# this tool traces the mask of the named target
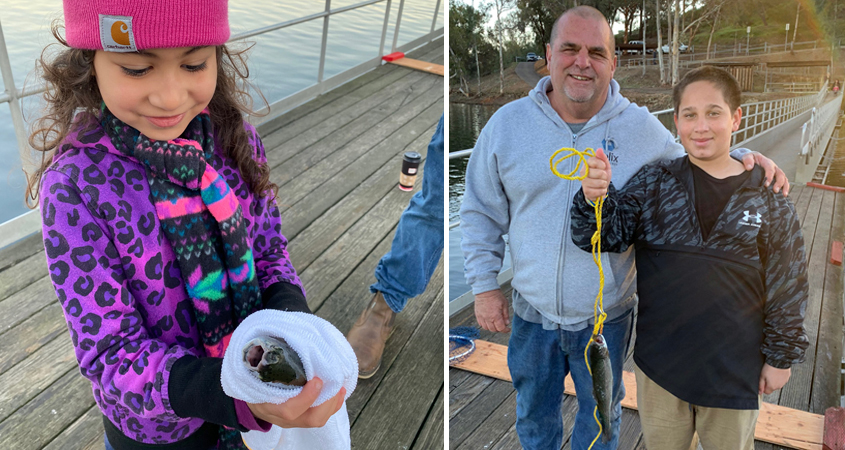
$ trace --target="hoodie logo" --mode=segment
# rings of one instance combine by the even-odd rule
[[[101,43],[103,50],[115,52],[136,52],[137,48],[135,44],[132,23],[132,17],[104,15],[99,15],[100,35]]]
[[[614,151],[616,147],[615,140],[612,138],[602,139],[602,145],[604,149],[608,152],[612,152]]]
[[[744,210],[744,217],[739,220],[739,225],[747,225],[755,227],[761,227],[762,219],[760,212],[752,215],[748,210]]]
[[[618,155],[614,151],[616,148],[616,144],[613,138],[602,139],[602,147],[605,151],[605,153],[610,163],[614,166],[618,164]]]

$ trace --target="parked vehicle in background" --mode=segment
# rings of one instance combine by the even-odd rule
[[[537,55],[535,53],[531,52],[528,52],[526,56],[526,61],[537,61],[538,59]]]
[[[672,49],[672,44],[670,43],[668,44],[663,46],[662,49],[663,53],[666,54],[670,53]],[[679,47],[679,51],[680,53],[684,53],[688,50],[688,46],[680,42]]]
[[[638,54],[642,53],[642,49],[644,44],[643,41],[637,40],[633,40],[628,42],[628,45],[634,45],[639,47],[640,48],[636,50],[632,49],[628,49],[626,53],[633,54]]]

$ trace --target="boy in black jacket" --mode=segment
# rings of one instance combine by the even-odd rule
[[[688,156],[643,167],[619,192],[610,183],[610,164],[601,149],[588,161],[589,173],[571,208],[573,242],[584,250],[591,250],[590,238],[596,229],[594,210],[590,203],[607,193],[602,214],[602,250],[621,252],[634,244],[636,251],[639,303],[635,349],[638,407],[645,441],[649,450],[672,450],[693,448],[696,431],[705,450],[731,448],[752,449],[761,394],[780,389],[789,378],[791,365],[802,362],[808,342],[803,326],[808,290],[804,244],[793,204],[765,187],[762,170],[747,171],[729,155],[732,131],[737,131],[741,120],[740,89],[734,77],[719,68],[705,67],[689,72],[674,89],[675,123]]]

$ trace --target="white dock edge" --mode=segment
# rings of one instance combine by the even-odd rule
[[[0,249],[14,243],[35,233],[40,232],[42,227],[40,209],[35,209],[0,224]]]
[[[474,296],[471,290],[449,302],[449,316],[452,317],[464,308],[474,302]],[[500,273],[497,277],[497,281],[500,286],[509,281],[513,278],[513,272],[512,268],[508,268]]]

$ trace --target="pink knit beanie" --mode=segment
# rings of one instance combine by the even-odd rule
[[[223,45],[230,36],[227,0],[63,0],[67,43],[74,48],[126,52],[157,48],[208,46]]]

